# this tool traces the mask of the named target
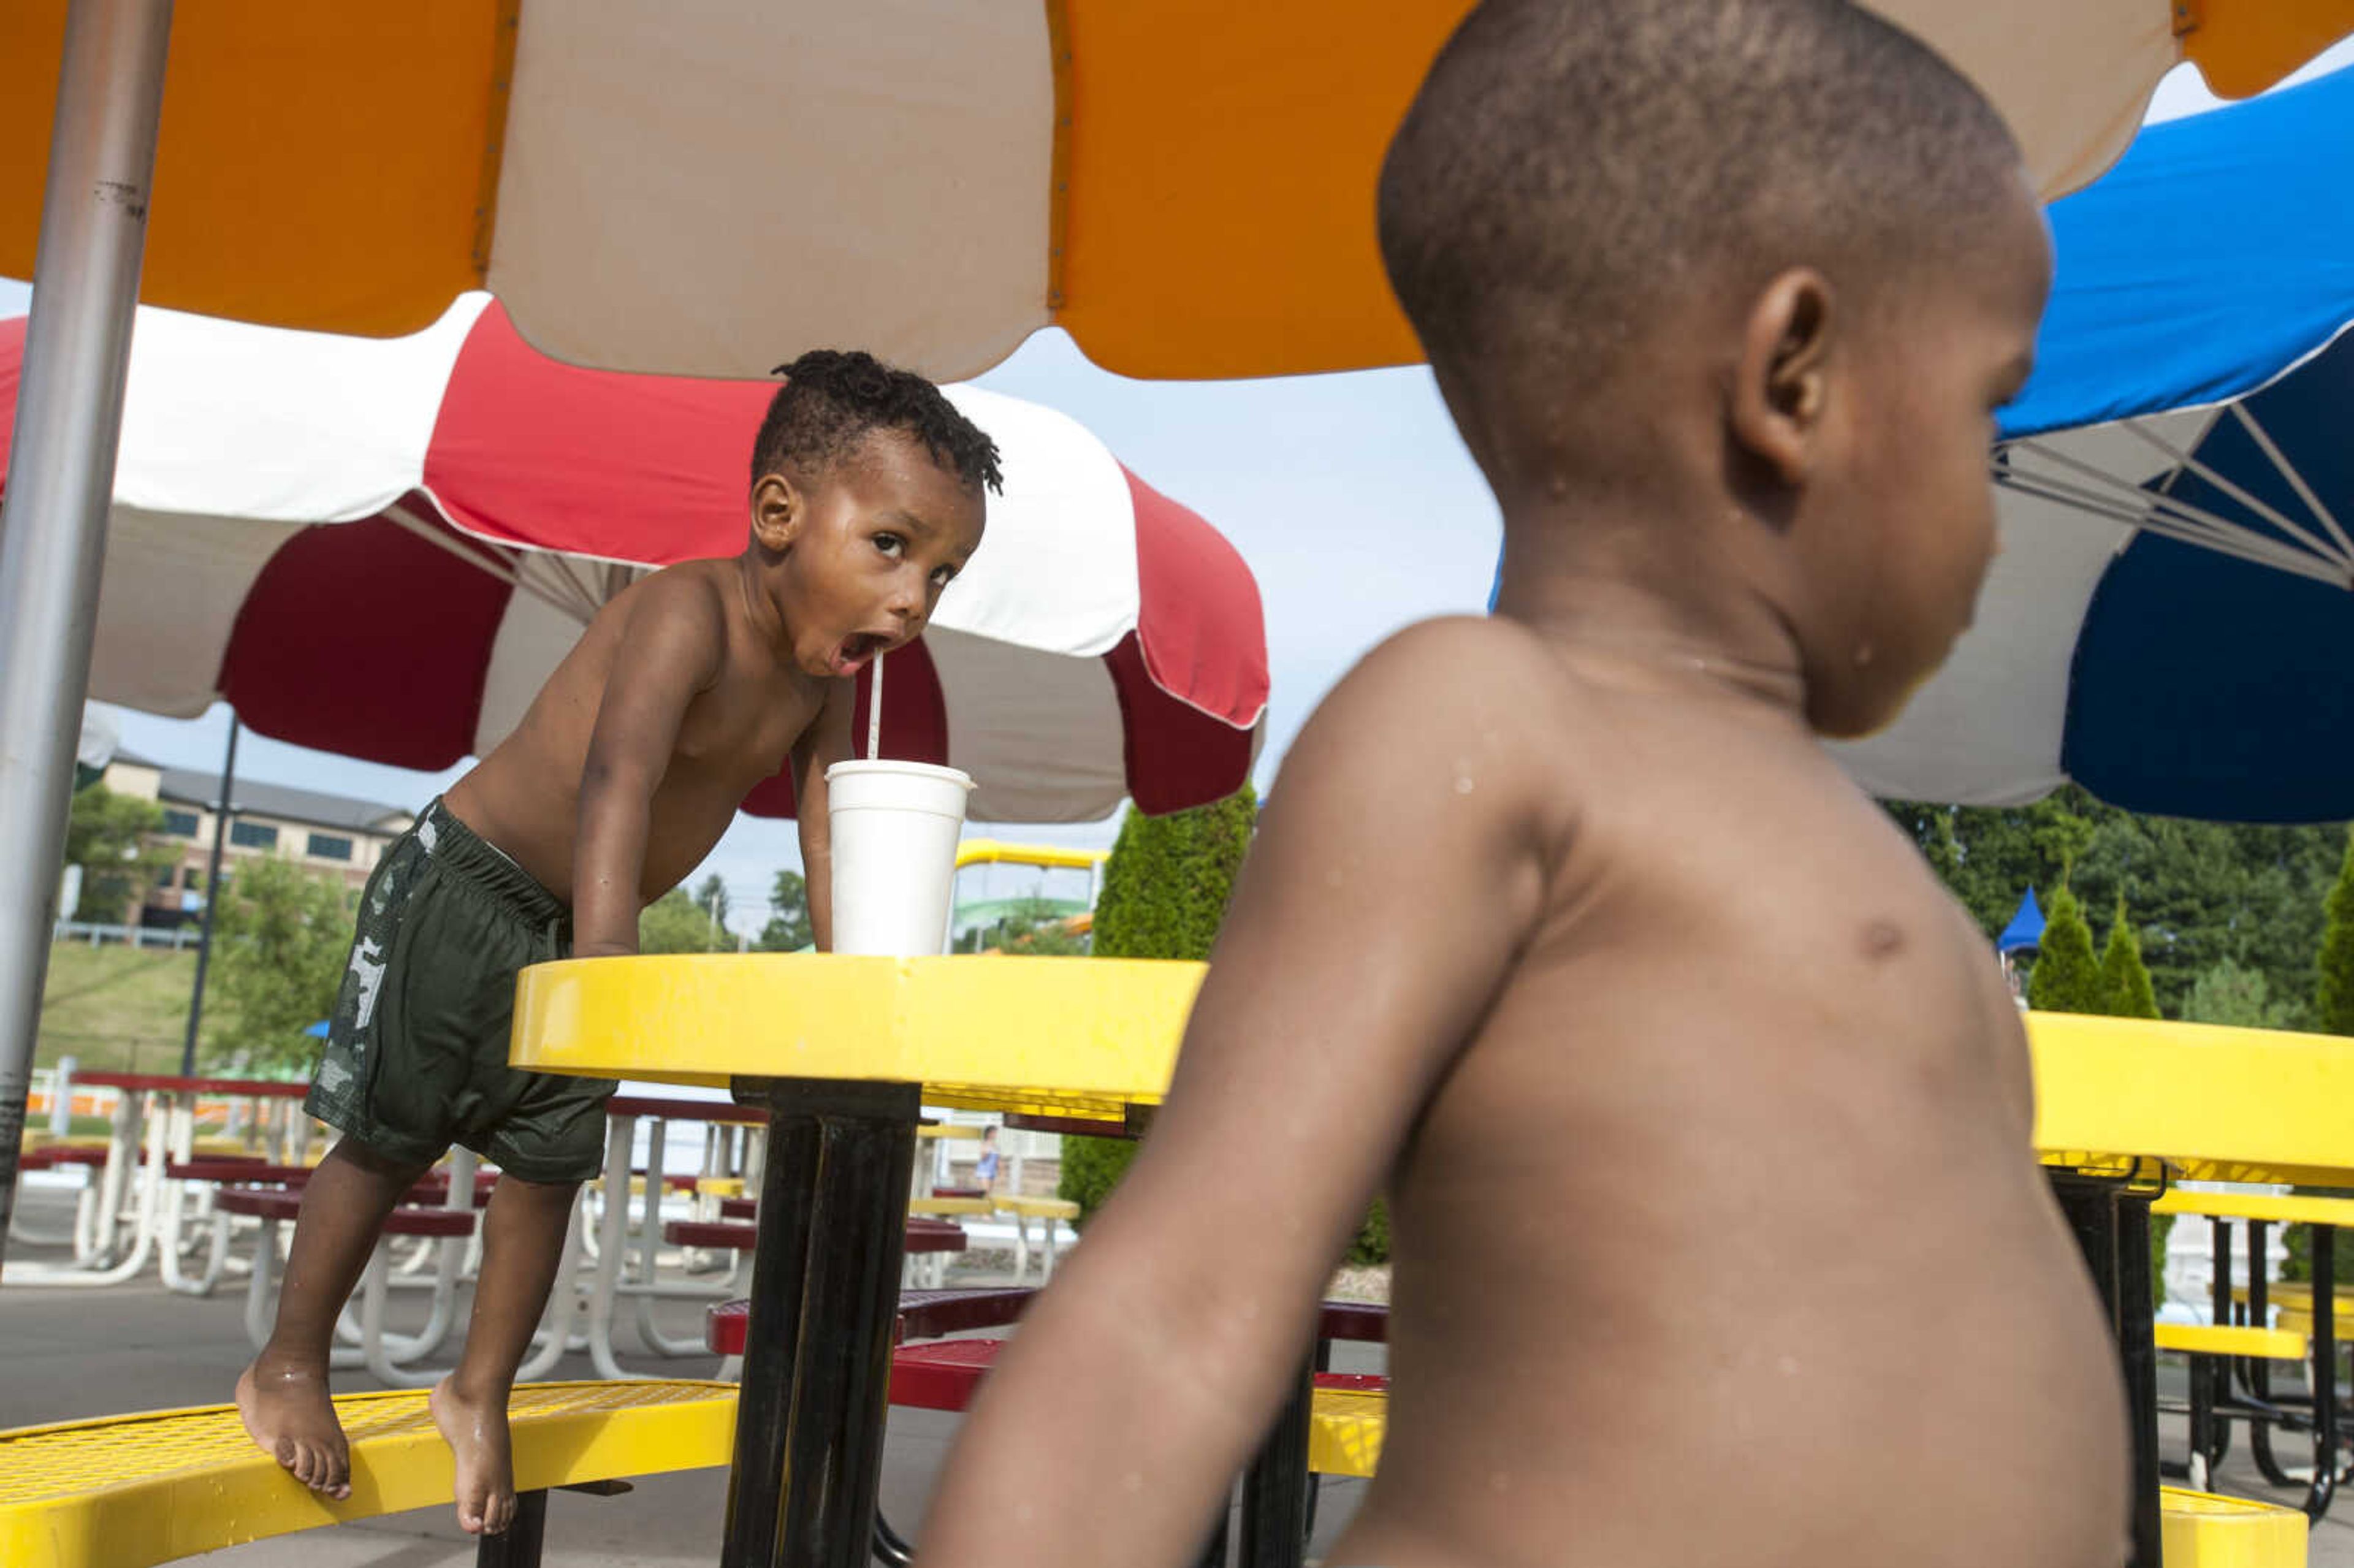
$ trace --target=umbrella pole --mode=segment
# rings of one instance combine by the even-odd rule
[[[0,1249],[12,1209],[82,704],[87,688],[101,567],[146,226],[172,8],[169,0],[73,0],[67,25],[5,505],[0,507]]]
[[[223,769],[214,815],[214,837],[209,854],[200,934],[187,1022],[181,1059],[180,1076],[195,1076],[198,1033],[217,912],[219,905],[224,847],[232,826],[236,757],[240,722],[232,707]]]

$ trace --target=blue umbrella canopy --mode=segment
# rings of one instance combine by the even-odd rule
[[[2031,384],[2003,417],[1996,462],[2004,543],[1972,630],[1894,727],[1838,751],[1861,783],[1885,796],[1997,805],[2032,800],[2071,779],[2121,807],[2215,820],[2286,822],[2354,818],[2354,69],[2232,108],[2150,128],[2101,183],[2050,208],[2058,272]]]

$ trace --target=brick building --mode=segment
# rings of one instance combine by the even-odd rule
[[[233,785],[228,840],[224,850],[223,876],[233,876],[238,865],[266,855],[293,862],[313,874],[339,876],[355,889],[363,885],[385,849],[412,823],[413,813],[403,808],[239,778]],[[175,853],[145,895],[141,924],[170,927],[194,916],[201,910],[208,862],[219,818],[215,809],[219,781],[217,773],[164,767],[120,752],[103,774],[107,789],[155,801],[164,810],[164,829],[150,841]]]

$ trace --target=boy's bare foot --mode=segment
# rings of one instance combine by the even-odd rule
[[[457,1389],[454,1375],[436,1383],[429,1393],[429,1407],[439,1430],[451,1448],[455,1461],[455,1499],[461,1528],[472,1534],[504,1534],[516,1512],[506,1407],[504,1400],[471,1400]]]
[[[305,1486],[339,1500],[350,1496],[348,1444],[334,1410],[324,1373],[315,1368],[272,1362],[266,1356],[256,1360],[241,1375],[236,1386],[236,1403],[245,1426],[253,1440]]]

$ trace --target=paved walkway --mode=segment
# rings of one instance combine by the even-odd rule
[[[0,1347],[5,1347],[5,1373],[0,1376],[0,1428],[130,1411],[225,1403],[251,1352],[242,1327],[243,1282],[229,1282],[205,1300],[176,1296],[155,1284],[151,1274],[143,1283],[95,1289],[0,1287]],[[547,1558],[564,1568],[705,1568],[717,1561],[726,1490],[723,1470],[644,1478],[628,1496],[606,1499],[558,1492],[550,1497]],[[464,1568],[474,1562],[473,1542],[456,1527],[453,1510],[439,1508],[251,1543],[200,1559],[209,1568]],[[903,1534],[915,1534],[960,1417],[924,1409],[892,1414],[882,1481],[882,1507]],[[633,1327],[616,1331],[626,1368],[667,1376],[709,1376],[717,1358],[667,1359],[637,1352]],[[1317,1545],[1329,1542],[1345,1521],[1364,1482],[1328,1479]],[[697,1330],[701,1308],[691,1303],[663,1303],[663,1331],[682,1336]],[[65,1223],[48,1192],[27,1192],[28,1220],[51,1228]],[[390,1310],[398,1329],[422,1321],[423,1303],[398,1295]],[[567,1357],[551,1377],[587,1380],[597,1376],[585,1353]],[[381,1387],[363,1372],[337,1374],[340,1390]],[[11,1246],[11,1260],[61,1256],[40,1249]],[[971,1283],[1012,1283],[1008,1277]]]
[[[88,1291],[0,1287],[0,1346],[5,1346],[6,1372],[0,1379],[0,1427],[90,1415],[225,1402],[250,1352],[242,1330],[242,1287],[233,1283],[201,1301],[174,1295],[150,1282]],[[717,1557],[726,1478],[715,1470],[646,1478],[629,1495],[606,1499],[560,1492],[550,1500],[549,1560],[574,1568],[707,1568]],[[203,1559],[217,1568],[463,1568],[473,1562],[472,1542],[457,1529],[451,1510],[436,1509],[254,1543]],[[960,1418],[929,1411],[902,1410],[892,1416],[882,1481],[884,1510],[907,1535],[917,1531]],[[2309,1568],[2354,1568],[2354,1496],[2348,1496],[2313,1534]],[[1333,1478],[1325,1482],[1316,1547],[1320,1550],[1345,1522],[1364,1483]],[[632,1354],[633,1334],[622,1330],[623,1361],[632,1370],[674,1376],[709,1375],[712,1361]],[[2279,1500],[2237,1456],[2221,1476],[2225,1491]],[[663,1330],[679,1335],[694,1331],[700,1309],[687,1303],[664,1303]],[[59,1224],[50,1193],[25,1193],[35,1224]],[[557,1378],[593,1378],[586,1355],[575,1355],[558,1366]],[[341,1380],[346,1390],[376,1386],[362,1372]],[[2166,1434],[2173,1452],[2184,1439],[2178,1422]],[[39,1258],[40,1249],[10,1248],[11,1258]],[[1345,1370],[1375,1370],[1370,1361],[1343,1362]],[[396,1298],[396,1313],[422,1308]]]

